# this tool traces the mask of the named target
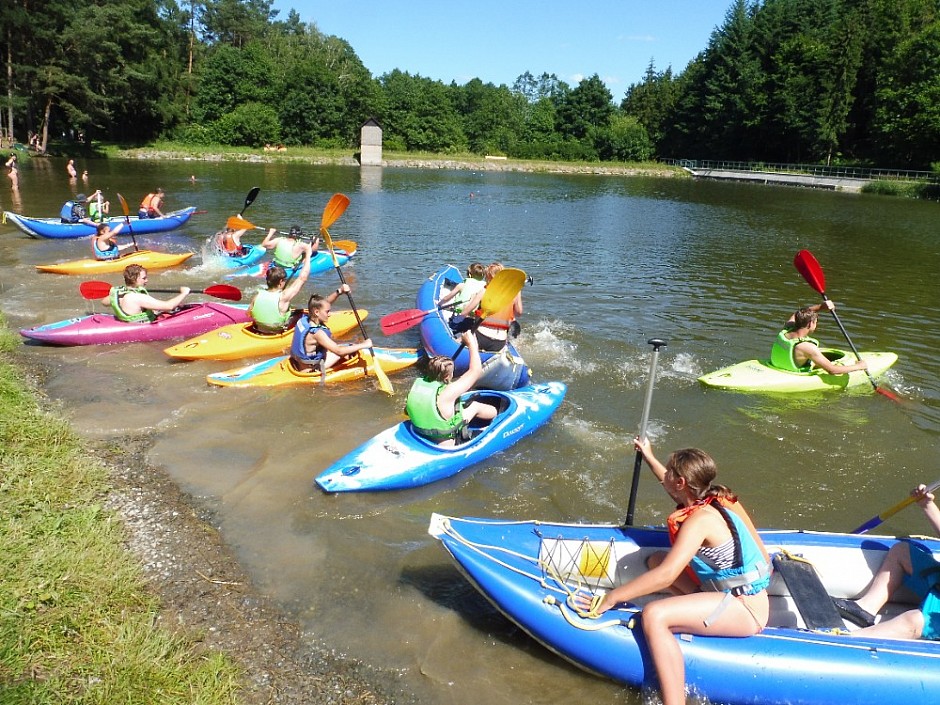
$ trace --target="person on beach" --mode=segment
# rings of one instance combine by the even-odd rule
[[[276,264],[271,264],[266,273],[267,288],[256,295],[249,308],[249,313],[254,321],[253,326],[260,333],[281,334],[293,324],[291,309],[291,301],[301,291],[309,276],[310,267],[311,247],[310,243],[300,243],[302,250],[302,262],[299,268],[294,271],[295,276],[289,277],[284,268]],[[269,233],[276,231],[272,228]]]
[[[940,564],[929,549],[915,540],[904,540],[896,543],[889,549],[881,565],[864,592],[854,600],[834,598],[833,602],[843,618],[863,628],[852,632],[853,636],[874,636],[886,638],[940,640]],[[903,584],[920,599],[920,607],[875,624],[875,616]],[[935,496],[921,483],[910,492],[923,511],[935,534],[940,536],[940,509],[935,503]]]
[[[96,233],[92,237],[92,247],[95,260],[104,261],[118,259],[123,251],[134,246],[133,242],[122,245],[118,245],[116,237],[123,228],[124,223],[121,223],[112,229],[108,223],[99,223],[96,227]]]
[[[301,240],[305,235],[300,226],[295,225],[290,228],[288,235],[279,235],[276,229],[270,229],[260,244],[268,250],[273,250],[272,262],[288,271],[297,267],[304,255],[305,248],[309,248],[311,256],[315,255],[319,248],[319,237],[313,237],[307,244]]]
[[[158,187],[155,191],[147,194],[142,200],[139,207],[138,216],[141,219],[164,217],[162,210],[165,194],[164,190]]]
[[[774,367],[791,372],[804,373],[816,367],[823,369],[826,373],[838,375],[867,369],[867,362],[861,360],[849,365],[835,364],[820,351],[819,341],[809,336],[817,329],[819,311],[825,306],[831,310],[835,309],[834,303],[828,299],[823,303],[801,308],[792,315],[774,341],[771,353],[771,363]]]
[[[448,356],[438,355],[431,358],[428,362],[426,374],[415,381],[409,393],[406,403],[406,412],[416,432],[443,447],[453,447],[463,435],[465,429],[474,418],[494,419],[497,411],[494,406],[477,401],[459,406],[461,396],[471,390],[482,374],[482,363],[476,338],[471,332],[467,331],[462,334],[462,341],[468,349],[470,361],[468,370],[454,380],[454,360]]]
[[[768,587],[771,575],[769,556],[751,520],[733,493],[725,487],[714,483],[717,471],[713,458],[698,448],[675,450],[664,465],[656,459],[648,440],[634,439],[635,446],[677,507],[667,520],[672,549],[649,556],[644,574],[603,594],[577,594],[574,599],[580,615],[586,618],[596,618],[616,605],[665,590],[674,595],[650,602],[642,610],[642,628],[658,677],[664,705],[685,704],[685,666],[682,653],[675,637],[675,633],[743,637],[758,634],[765,628],[769,617]]]
[[[291,347],[291,364],[299,371],[309,371],[317,369],[325,371],[331,368],[338,362],[359,352],[372,347],[372,340],[368,339],[360,343],[338,344],[332,338],[332,334],[327,325],[332,305],[339,296],[350,291],[350,287],[345,283],[325,297],[315,293],[309,299],[307,313],[298,320],[294,330]]]
[[[132,264],[124,268],[124,285],[111,288],[109,295],[101,299],[102,304],[110,306],[115,317],[122,322],[150,323],[157,319],[159,313],[172,311],[179,307],[190,291],[189,287],[182,286],[178,295],[166,301],[155,298],[147,292],[146,285],[148,278],[147,270],[142,265]]]
[[[454,299],[453,309],[454,315],[461,315],[464,305],[472,300],[478,292],[482,292],[486,284],[484,266],[478,262],[474,262],[468,267],[465,280],[459,283],[437,302],[440,309]]]

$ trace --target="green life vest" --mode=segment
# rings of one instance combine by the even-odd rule
[[[280,298],[282,291],[278,289],[273,291],[269,290],[263,290],[256,295],[250,307],[250,314],[257,327],[264,332],[280,332],[286,329],[291,315],[290,311],[282,312],[280,308]]]
[[[809,372],[812,367],[812,362],[808,361],[804,366],[797,366],[794,357],[794,350],[797,345],[802,342],[809,342],[819,347],[819,341],[811,337],[795,338],[791,339],[787,337],[788,330],[784,329],[778,333],[774,342],[771,353],[771,364],[775,367],[789,372],[802,373]]]
[[[303,255],[296,257],[293,255],[294,241],[286,238],[279,238],[272,257],[275,264],[285,268],[294,268],[303,260]]]
[[[465,424],[462,411],[458,409],[449,419],[442,418],[438,408],[437,401],[439,393],[447,385],[437,381],[430,381],[425,378],[418,378],[414,383],[409,393],[406,403],[406,411],[416,431],[420,434],[434,441],[441,441],[452,438],[456,438]]]
[[[90,201],[88,209],[88,214],[90,219],[96,222],[103,222],[105,218],[102,210],[100,210],[99,205],[96,201]]]
[[[455,298],[454,312],[458,314],[462,313],[464,304],[468,302],[480,291],[485,289],[486,284],[484,280],[470,278],[464,281],[462,288]]]
[[[137,323],[149,323],[154,321],[157,316],[156,312],[148,309],[136,314],[129,314],[125,313],[120,304],[120,299],[126,294],[131,292],[143,294],[149,294],[145,288],[131,288],[124,286],[112,287],[110,294],[110,303],[114,315],[119,321]]]

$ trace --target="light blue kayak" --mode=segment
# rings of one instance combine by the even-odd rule
[[[546,423],[561,403],[566,393],[566,385],[561,382],[546,382],[509,391],[482,390],[471,392],[463,397],[494,405],[499,410],[495,420],[471,423],[471,439],[450,448],[444,448],[416,433],[410,421],[403,422],[382,432],[323,471],[316,479],[316,483],[326,492],[380,491],[413,488],[452,476],[466,468],[508,448]]]

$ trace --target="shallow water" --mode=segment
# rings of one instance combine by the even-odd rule
[[[51,215],[77,190],[125,194],[131,203],[158,184],[166,188],[171,208],[193,204],[207,211],[177,233],[138,239],[144,246],[197,251],[191,267],[152,273],[151,286],[210,285],[225,273],[202,246],[256,184],[264,190],[244,216],[260,226],[315,228],[332,192],[349,194],[352,205],[331,229],[332,238],[357,240],[360,252],[345,272],[377,345],[416,346],[418,329],[383,339],[377,321],[385,313],[412,307],[419,282],[443,263],[498,260],[525,269],[536,281],[524,290],[523,332],[517,343],[538,380],[560,379],[569,385],[568,398],[549,425],[511,450],[450,480],[410,492],[326,497],[311,484],[319,470],[398,419],[414,371],[393,375],[394,399],[377,392],[371,381],[324,389],[242,390],[208,387],[204,375],[234,366],[225,362],[171,363],[159,344],[65,349],[28,345],[28,353],[49,366],[48,392],[63,402],[79,432],[104,438],[145,430],[156,434],[149,461],[166,468],[184,488],[216,510],[221,531],[262,587],[302,620],[311,640],[399,673],[402,687],[425,703],[554,703],[573,698],[638,704],[642,695],[572,668],[514,628],[466,583],[426,531],[430,513],[617,522],[625,516],[634,457],[630,440],[640,422],[654,335],[669,342],[661,352],[650,418],[650,434],[661,453],[679,446],[700,445],[717,457],[721,481],[740,493],[760,526],[847,531],[900,500],[915,483],[935,480],[940,414],[937,354],[940,251],[936,204],[806,190],[668,179],[189,162],[87,162],[93,182],[70,187],[61,161],[35,159],[21,168],[17,197],[25,214]],[[864,387],[844,393],[789,397],[750,396],[703,389],[697,375],[769,351],[770,340],[795,307],[820,300],[791,265],[795,252],[804,247],[817,255],[840,317],[860,350],[895,350],[901,357],[884,382],[906,400],[898,405]],[[87,256],[88,242],[32,240],[9,225],[0,227],[0,305],[11,326],[23,327],[85,313],[76,278],[36,273],[33,265]],[[670,508],[668,501],[644,468],[636,510],[636,524],[661,524]],[[882,527],[890,532],[921,532],[927,529],[915,508],[896,515]],[[818,334],[824,343],[845,347],[835,321],[823,316]],[[336,287],[335,272],[313,277],[303,295]],[[1,207],[17,209],[8,183],[0,182]],[[234,280],[249,296],[258,281]]]

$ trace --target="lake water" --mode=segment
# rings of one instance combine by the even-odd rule
[[[721,480],[740,494],[760,527],[849,530],[904,498],[913,484],[936,480],[940,411],[938,335],[940,323],[938,204],[818,191],[674,179],[194,162],[89,161],[90,183],[68,184],[63,160],[34,160],[22,166],[17,189],[0,180],[2,208],[52,216],[72,193],[102,188],[118,210],[117,189],[134,205],[154,186],[166,188],[170,208],[194,204],[204,211],[179,232],[139,240],[146,246],[198,252],[191,267],[151,273],[151,287],[205,286],[221,281],[222,270],[200,256],[205,242],[240,207],[252,185],[263,190],[245,217],[262,226],[317,228],[323,208],[334,191],[348,194],[352,205],[330,230],[334,239],[355,239],[360,252],[345,272],[377,345],[419,345],[417,328],[390,338],[380,336],[378,318],[413,305],[419,282],[442,264],[498,260],[532,274],[518,346],[538,380],[562,379],[569,387],[567,399],[550,424],[509,451],[446,482],[409,492],[326,497],[311,482],[324,467],[398,419],[415,372],[393,375],[396,394],[390,399],[369,381],[324,389],[242,390],[209,387],[205,375],[234,366],[224,362],[173,363],[158,344],[62,349],[28,345],[27,353],[50,367],[47,392],[62,402],[79,432],[98,439],[151,431],[156,441],[148,458],[216,512],[220,530],[263,589],[302,621],[309,640],[397,673],[400,686],[422,703],[553,703],[578,700],[640,704],[641,694],[580,672],[517,631],[464,581],[426,530],[430,513],[570,521],[623,521],[634,461],[631,439],[640,422],[654,337],[664,338],[648,428],[660,455],[680,446],[702,446],[717,458]],[[744,359],[767,356],[772,338],[795,308],[820,300],[791,265],[795,253],[806,247],[818,257],[841,319],[860,350],[895,350],[901,358],[883,382],[905,400],[897,404],[864,386],[846,393],[767,397],[703,389],[697,375]],[[0,305],[11,327],[69,318],[87,311],[75,278],[36,273],[33,265],[88,256],[88,242],[33,240],[7,224],[0,229]],[[645,467],[636,508],[636,524],[661,524],[671,506]],[[899,513],[881,528],[891,533],[924,532],[927,526],[916,508]],[[833,318],[823,315],[817,335],[825,344],[846,347]],[[299,301],[337,286],[335,271],[313,277]],[[259,283],[239,280],[248,296]]]

